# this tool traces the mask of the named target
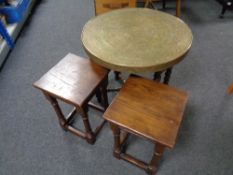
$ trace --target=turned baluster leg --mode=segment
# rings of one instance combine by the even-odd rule
[[[153,80],[160,82],[161,78],[162,71],[158,71],[160,72],[155,72],[154,75]]]
[[[51,104],[53,108],[57,115],[59,122],[60,126],[66,131],[67,131],[67,122],[58,103],[58,101],[56,100],[57,99],[44,92],[43,93],[46,98]]]
[[[103,104],[103,105],[105,109],[106,110],[109,105],[107,93],[108,79],[107,77],[106,79],[103,83],[101,90],[102,90]]]
[[[120,80],[120,72],[116,71],[114,71],[115,76],[115,80]]]
[[[151,0],[146,0],[145,3],[144,7],[149,7],[149,5],[153,8],[154,8],[153,1]]]
[[[158,142],[155,146],[153,156],[149,164],[147,172],[150,175],[154,175],[156,173],[157,169],[158,163],[164,151],[165,148],[166,147],[160,144]]]
[[[110,126],[112,130],[114,137],[114,149],[113,153],[114,157],[118,158],[119,160],[120,158],[121,151],[120,138],[120,129],[115,125],[110,123]]]
[[[181,13],[181,0],[176,0],[176,16],[179,17],[180,17]]]
[[[87,109],[88,111],[87,106],[85,109],[81,109],[80,112],[81,117],[83,121],[85,129],[87,142],[91,144],[94,144],[95,140],[95,136],[91,128],[87,113]]]
[[[164,82],[164,84],[168,84],[169,82],[172,71],[172,68],[168,68],[165,73]]]
[[[166,0],[162,0],[163,5],[163,9],[167,8],[166,7]]]
[[[150,0],[146,0],[145,3],[144,7],[148,7],[148,6],[150,2]]]
[[[102,101],[101,95],[101,91],[100,88],[97,88],[96,92],[96,96],[98,103],[101,103]]]

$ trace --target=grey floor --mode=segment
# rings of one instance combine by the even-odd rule
[[[107,125],[106,125],[97,140],[96,144],[92,146],[72,134],[64,132],[59,126],[54,112],[40,92],[32,87],[32,83],[69,52],[84,56],[86,56],[81,44],[80,36],[83,25],[94,15],[93,0],[43,0],[36,10],[29,23],[24,29],[0,74],[0,175],[53,175],[89,175],[93,174],[100,175],[141,175],[146,173],[141,170],[123,161],[115,159],[112,154],[113,137]],[[224,19],[217,18],[221,8],[215,0],[184,0],[182,4],[182,18],[192,28],[194,39],[191,50],[185,59],[174,68],[170,85],[188,91],[190,95],[182,126],[174,149],[166,151],[160,163],[157,175],[233,175],[233,96],[227,95],[225,91],[227,87],[233,80],[233,12],[227,12]],[[149,142],[132,137],[129,141],[129,152],[144,160],[149,160],[151,155],[153,146]],[[98,122],[95,116],[101,114],[93,111],[89,111],[94,125]],[[174,13],[173,2],[168,3],[168,13]],[[114,86],[113,76],[110,75],[110,84]],[[63,106],[68,112],[69,107]]]

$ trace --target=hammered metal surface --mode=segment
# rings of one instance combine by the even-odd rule
[[[91,59],[92,59],[99,64],[111,70],[131,72],[159,71],[170,67],[182,60],[191,46],[193,37],[190,29],[183,21],[178,18],[160,11],[153,10],[145,8],[128,8],[126,9],[114,10],[114,11],[103,14],[96,17],[87,22],[83,29],[81,38],[84,47]]]

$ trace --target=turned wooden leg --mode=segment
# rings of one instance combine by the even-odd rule
[[[145,8],[148,7],[149,3],[149,0],[145,0],[145,5],[144,6]]]
[[[158,71],[160,72],[155,72],[154,75],[153,80],[160,82],[161,78],[162,71]]]
[[[176,0],[176,16],[179,17],[181,16],[181,0]]]
[[[57,99],[44,92],[43,93],[46,98],[51,104],[53,108],[57,115],[59,122],[60,126],[66,131],[67,131],[67,122],[58,103],[58,101],[56,100]]]
[[[169,82],[172,71],[172,68],[170,68],[166,70],[164,80],[164,84],[168,84]]]
[[[96,91],[96,96],[98,103],[101,103],[102,101],[101,95],[101,91],[99,87]]]
[[[162,0],[162,8],[165,9],[166,7],[166,0]]]
[[[164,151],[165,148],[166,147],[160,144],[158,142],[155,146],[153,156],[149,164],[147,172],[150,175],[154,175],[156,173],[157,169],[158,163]]]
[[[91,128],[88,117],[87,112],[87,106],[86,109],[82,109],[80,112],[81,118],[82,118],[85,129],[86,139],[88,143],[93,144],[95,143],[95,136]]]
[[[121,151],[120,138],[120,129],[115,125],[110,123],[110,126],[112,130],[114,137],[114,149],[113,153],[114,157],[118,158],[119,160],[120,158]]]
[[[147,8],[145,7],[149,7],[149,5],[153,8],[154,8],[153,1],[151,0],[146,0],[145,3],[144,7]]]
[[[101,90],[102,90],[103,105],[104,109],[106,110],[109,105],[107,93],[108,79],[107,77],[106,80],[103,82]]]
[[[120,80],[120,72],[116,71],[114,71],[115,76],[115,80]]]

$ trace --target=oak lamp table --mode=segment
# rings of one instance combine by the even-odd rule
[[[105,112],[104,117],[109,123],[114,135],[114,156],[119,159],[122,159],[145,170],[150,175],[154,175],[157,170],[157,165],[166,147],[171,148],[174,146],[177,135],[182,119],[188,97],[186,92],[170,87],[167,85],[139,77],[130,76]],[[126,140],[129,133],[151,141],[155,146],[152,158],[150,162],[146,163],[126,153],[124,149],[125,140]]]
[[[37,81],[32,85],[36,88],[42,91],[46,98],[51,104],[54,110],[57,115],[60,126],[66,131],[69,131],[74,134],[86,140],[88,143],[93,144],[95,143],[97,134],[99,133],[103,126],[105,122],[104,121],[93,131],[89,121],[88,112],[88,107],[93,107],[103,112],[108,106],[108,100],[107,96],[106,87],[108,83],[108,70],[96,64],[89,59],[82,58],[76,55],[69,53]],[[61,101],[67,104],[74,106],[73,110],[66,117],[61,109],[58,101]],[[84,125],[84,131],[74,127],[73,122],[74,117],[77,117],[76,113],[78,113],[82,120]],[[102,106],[98,106],[94,104],[90,103],[91,98],[96,94],[98,102],[102,102]]]

